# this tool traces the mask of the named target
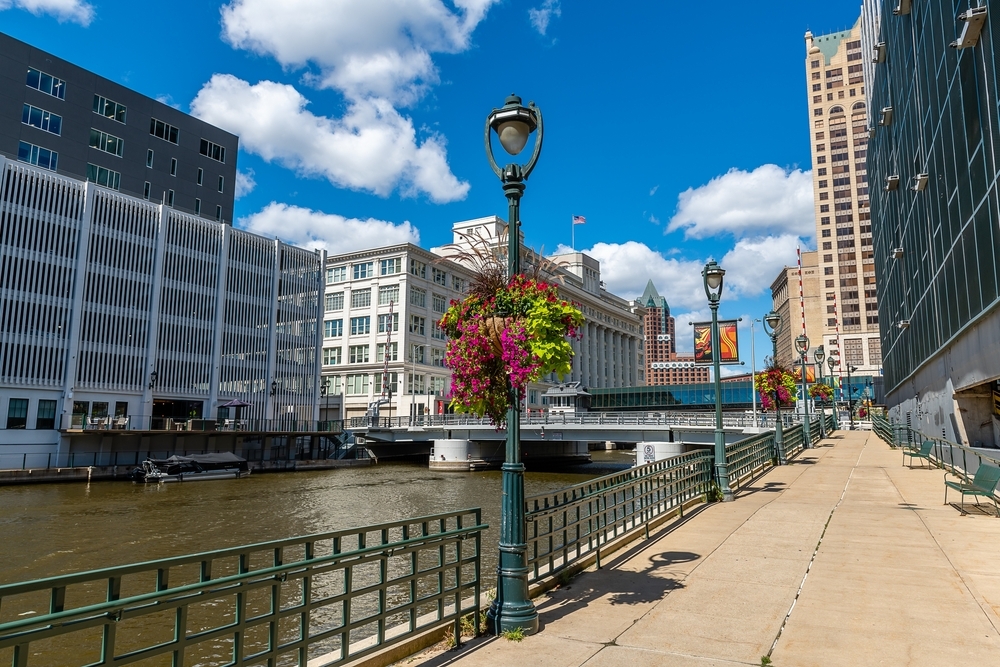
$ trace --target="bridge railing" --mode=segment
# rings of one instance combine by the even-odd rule
[[[200,664],[312,664],[333,665],[355,659],[434,626],[454,621],[455,637],[460,637],[460,618],[472,613],[478,626],[481,597],[481,534],[486,528],[478,508],[339,531],[256,544],[0,586],[0,662],[20,667],[58,664],[119,665],[165,656],[177,667]]]
[[[534,412],[521,414],[521,426],[552,425],[663,426],[694,426],[714,428],[715,422],[714,413],[628,412],[541,413]],[[477,426],[492,426],[488,418],[481,418],[466,414],[446,414],[442,415],[429,415],[386,417],[353,417],[346,421],[349,428],[423,428]],[[723,414],[723,426],[729,428],[743,428],[755,426],[753,414]],[[765,428],[774,428],[774,416],[761,413],[757,415],[756,425]],[[796,415],[784,414],[783,423],[790,426],[800,418]]]
[[[85,414],[69,414],[62,417],[57,428],[64,431],[107,432],[111,434],[132,431],[275,433],[342,433],[344,424],[342,420],[331,420],[321,421],[296,419],[288,417],[273,419],[223,419],[164,417],[145,415],[131,415],[92,417]]]
[[[650,521],[676,510],[682,514],[684,504],[708,493],[712,478],[712,455],[706,451],[698,451],[633,468],[625,472],[605,476],[551,493],[531,497],[526,500],[529,583],[556,573],[593,554],[599,567],[601,546],[629,532],[645,526],[647,530]]]
[[[923,442],[931,440],[934,444],[931,451],[931,463],[958,476],[968,478],[973,477],[979,466],[985,464],[1000,466],[1000,452],[994,451],[987,452],[981,449],[968,447],[948,440],[944,438],[931,436],[904,424],[897,424],[879,415],[873,415],[872,420],[873,430],[878,437],[892,447],[903,449],[919,449]]]

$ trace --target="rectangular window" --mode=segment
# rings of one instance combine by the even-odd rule
[[[166,204],[169,208],[174,206],[174,200],[175,194],[174,190],[170,189],[167,193]]]
[[[144,183],[143,195],[144,199],[149,200],[150,194],[151,185],[148,181]]]
[[[418,277],[426,279],[426,264],[414,259],[410,259],[410,273]]]
[[[178,138],[179,132],[177,128],[154,118],[151,118],[150,125],[150,134],[174,144],[178,144]]]
[[[385,259],[380,261],[380,275],[387,275],[396,274],[401,272],[401,258],[393,258],[391,259]]]
[[[371,289],[352,290],[351,305],[352,308],[361,308],[370,307],[371,303]]]
[[[352,265],[353,273],[353,279],[356,280],[374,277],[374,266],[373,262],[366,262]]]
[[[353,317],[350,321],[350,335],[364,335],[370,333],[370,316],[365,316],[363,317]]]
[[[222,209],[221,205],[217,205],[216,210],[216,220],[221,222],[222,218]]]
[[[380,286],[378,294],[378,305],[388,305],[392,303],[397,303],[399,299],[399,285],[393,285],[391,286]]]
[[[411,344],[408,357],[411,363],[424,364],[426,363],[426,345],[420,344]]]
[[[202,168],[198,168],[197,173],[197,185],[202,186],[203,184],[204,171]],[[150,153],[152,152],[151,150]]]
[[[61,129],[62,117],[25,103],[22,110],[22,123],[26,124],[56,135],[61,135]]]
[[[334,348],[323,348],[323,365],[325,366],[338,365],[342,363],[341,349],[339,346]]]
[[[224,177],[220,175],[218,178],[218,192],[223,194],[224,190]]]
[[[438,321],[433,321],[431,327],[431,338],[439,340],[446,340],[446,334],[444,330],[440,327]]]
[[[22,141],[19,141],[18,160],[54,171],[57,169],[58,153],[54,151]]]
[[[345,377],[346,395],[366,395],[368,391],[369,376],[365,373],[360,375],[349,375]]]
[[[175,177],[177,173],[177,161],[175,158],[171,158],[170,173],[170,175]]]
[[[411,286],[409,292],[409,301],[411,305],[422,307],[426,307],[426,290],[421,289]]]
[[[154,160],[154,152],[151,148],[147,150],[146,167],[152,169]]]
[[[431,365],[440,367],[444,367],[445,350],[440,348],[431,348]]]
[[[453,275],[452,286],[454,290],[461,292],[465,292],[465,280],[457,276]]]
[[[65,97],[65,81],[57,78],[33,68],[29,68],[27,72],[26,85],[64,101]]]
[[[324,338],[335,338],[343,336],[343,319],[338,319],[336,320],[326,320],[324,323]]]
[[[407,389],[409,394],[421,394],[425,393],[425,379],[424,375],[420,374],[408,373],[408,384]]]
[[[391,331],[395,332],[399,330],[399,313],[394,313],[390,315],[388,314],[378,315],[378,333],[385,333],[389,330],[388,328],[391,324]]]
[[[196,215],[200,215],[201,211],[201,199],[197,198],[195,200],[195,205],[194,210]]]
[[[225,164],[225,148],[219,145],[202,138],[200,144],[199,150],[200,154]]]
[[[388,386],[387,389],[389,393],[398,393],[398,388],[399,380],[398,378],[399,374],[395,372],[387,373]],[[383,373],[376,373],[374,376],[374,392],[377,394],[387,393],[383,390]]]
[[[342,266],[340,267],[334,267],[327,270],[327,283],[329,284],[343,282],[347,281],[347,266]]]
[[[388,345],[388,361],[398,361],[398,343],[393,342]],[[382,362],[386,361],[386,350],[387,348],[385,343],[379,343],[377,346],[376,362]]]
[[[325,311],[330,312],[343,310],[344,304],[344,292],[325,294]]]
[[[99,130],[92,128],[90,131],[90,137],[89,146],[122,158],[123,146],[123,140],[119,138]]]
[[[119,172],[114,171],[92,164],[87,164],[87,180],[112,189],[118,190],[120,187],[120,180],[121,176]]]
[[[10,398],[6,426],[7,429],[26,429],[28,405],[28,399]]]
[[[369,345],[356,345],[349,347],[349,363],[353,364],[360,363],[365,363],[369,362]]]
[[[432,295],[432,305],[434,312],[443,314],[447,309],[447,299],[442,295],[434,293]]]
[[[57,401],[53,400],[39,400],[38,405],[38,412],[36,418],[36,429],[55,429],[55,421]]]
[[[114,101],[95,94],[93,102],[93,112],[111,119],[123,124],[126,124],[126,107]]]
[[[410,316],[409,332],[420,335],[425,335],[425,328],[426,318],[414,315]]]
[[[446,275],[446,271],[436,268],[432,268],[432,281],[436,284],[444,286],[448,285],[447,284]]]

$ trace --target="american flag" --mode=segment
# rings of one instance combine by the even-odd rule
[[[579,224],[585,224],[586,220],[584,216],[583,216],[576,215],[572,216],[572,224],[576,225]]]

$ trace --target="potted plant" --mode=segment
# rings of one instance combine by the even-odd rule
[[[830,400],[833,395],[833,388],[823,382],[817,382],[810,386],[809,391],[809,395],[813,398],[824,402]]]
[[[791,406],[796,399],[797,383],[794,375],[786,369],[776,365],[754,375],[754,388],[759,394],[762,406],[765,411],[773,409],[777,400],[781,406]]]
[[[539,278],[541,263],[536,263],[531,274],[517,274],[507,279],[502,254],[492,249],[504,244],[479,245],[475,252],[474,273],[468,296],[460,301],[453,301],[438,324],[448,336],[445,363],[452,371],[451,406],[455,411],[488,417],[497,428],[503,428],[512,396],[507,383],[513,388],[518,402],[524,397],[527,385],[550,373],[562,376],[571,372],[573,351],[568,338],[579,337],[584,318],[579,308],[560,297],[556,286]]]

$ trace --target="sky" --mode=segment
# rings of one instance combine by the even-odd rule
[[[607,289],[628,299],[639,296],[650,278],[677,318],[678,352],[691,352],[690,322],[711,318],[700,276],[705,262],[714,258],[726,271],[720,318],[742,318],[740,348],[746,366],[726,369],[728,374],[750,370],[750,323],[771,309],[770,286],[782,267],[796,263],[796,248],[815,249],[803,35],[807,29],[818,35],[850,28],[860,14],[860,0],[687,3],[576,0],[203,0],[0,0],[0,31],[240,135],[235,226],[305,247],[337,253],[407,241],[429,248],[450,242],[453,222],[507,213],[506,200],[484,152],[485,117],[513,91],[544,112],[544,148],[522,199],[521,218],[527,245],[551,255],[571,246],[571,216],[585,216],[586,223],[575,227],[575,247],[599,259]],[[771,343],[756,324],[756,367],[762,367]]]

